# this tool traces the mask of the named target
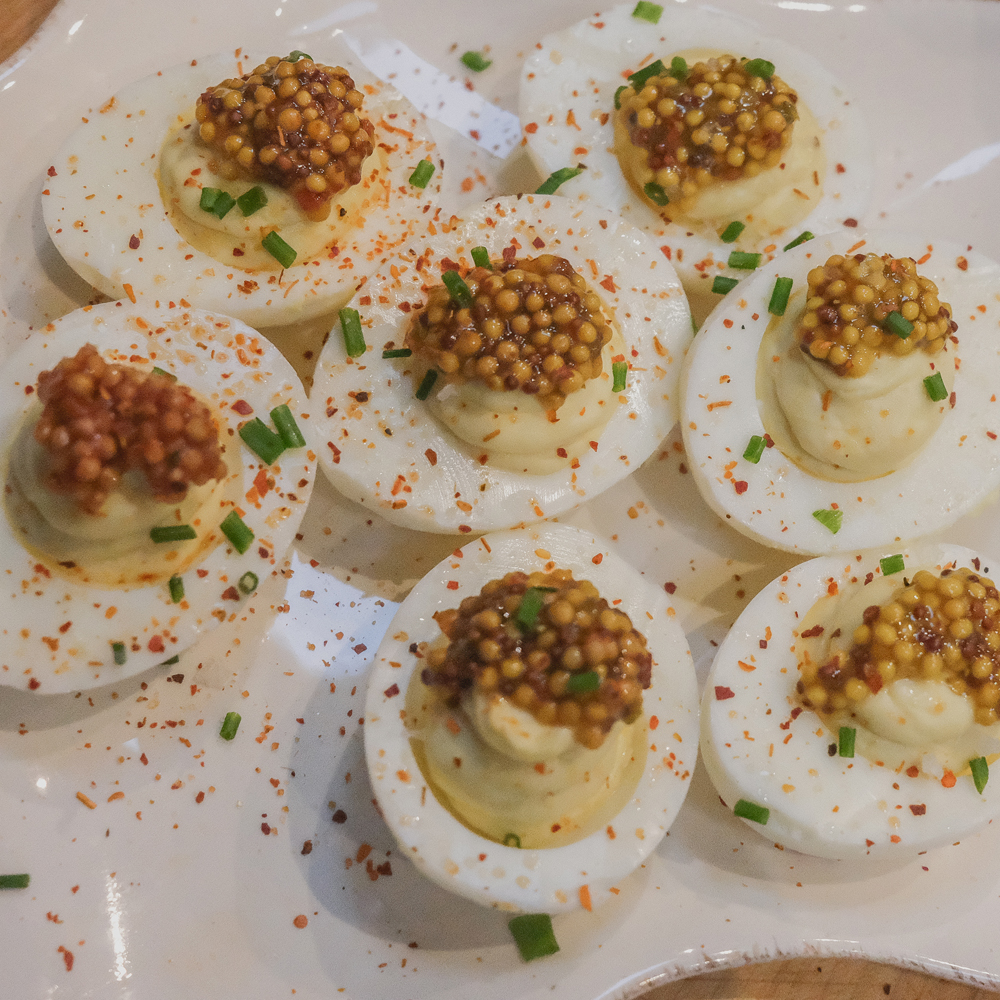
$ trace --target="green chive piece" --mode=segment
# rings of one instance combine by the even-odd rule
[[[885,320],[885,326],[894,334],[902,339],[906,339],[912,332],[914,328],[913,324],[904,317],[897,310],[889,313]]]
[[[529,961],[554,954],[560,950],[553,931],[551,917],[547,914],[523,914],[513,918],[507,923],[523,960]]]
[[[770,300],[768,308],[769,313],[776,316],[783,316],[786,310],[793,285],[793,279],[789,277],[777,277],[775,284]]]
[[[249,449],[261,459],[265,464],[270,465],[285,451],[285,445],[281,437],[264,424],[260,419],[255,417],[241,425],[238,431],[239,435]]]
[[[502,843],[506,846],[514,847],[520,849],[521,847],[521,841],[519,836],[512,832],[505,834],[503,838]]]
[[[236,203],[240,209],[244,217],[248,217],[266,206],[268,202],[264,188],[258,185],[245,192],[236,199]]]
[[[762,254],[758,253],[750,253],[738,251],[731,251],[727,262],[729,267],[744,270],[754,270],[759,266],[762,260]]]
[[[213,211],[216,200],[221,191],[219,189],[211,187],[203,187],[201,191],[199,206],[202,210],[210,212]]]
[[[175,655],[169,659],[162,662],[159,666],[167,666],[177,664],[179,661],[179,655]]]
[[[637,19],[641,19],[657,25],[663,12],[663,6],[644,0],[639,0],[631,15]]]
[[[739,799],[735,805],[733,811],[736,816],[747,819],[765,826],[768,821],[770,812],[769,808],[757,804],[744,799]]]
[[[840,530],[843,518],[843,511],[838,509],[822,509],[813,512],[812,516],[834,534]]]
[[[930,399],[936,402],[944,400],[948,397],[948,392],[943,379],[941,372],[936,372],[934,375],[924,378],[923,382],[926,391]]]
[[[339,317],[346,351],[349,357],[359,357],[365,353],[366,345],[358,311],[352,308],[344,308],[339,311]]]
[[[685,59],[680,56],[674,56],[671,61],[670,70],[670,75],[682,83],[687,78],[688,72],[688,65]]]
[[[299,50],[293,50],[287,58],[288,62],[294,63],[303,58],[309,59],[312,62],[312,57],[306,53]]]
[[[258,588],[259,582],[258,575],[251,571],[248,571],[239,578],[238,587],[241,592],[248,595]]]
[[[288,405],[281,404],[270,411],[271,418],[286,448],[296,448],[306,446],[306,441],[300,430]]]
[[[628,89],[628,85],[621,85],[616,90],[614,97],[614,105],[616,110],[619,110],[621,106],[621,96],[622,92]]]
[[[813,239],[814,235],[810,231],[805,231],[783,247],[784,252]]]
[[[241,715],[235,712],[227,712],[220,731],[220,736],[225,740],[230,741],[235,737],[241,722]]]
[[[176,604],[181,602],[184,598],[185,594],[183,580],[181,576],[174,574],[169,580],[169,590],[172,602]]]
[[[711,290],[713,293],[723,295],[729,292],[739,283],[738,279],[718,275],[714,278]]]
[[[769,79],[774,75],[775,67],[773,63],[764,59],[757,58],[752,60],[747,61],[743,66],[744,71],[750,76],[754,76]]]
[[[216,188],[206,187],[202,189],[199,205],[202,209],[211,213],[221,220],[236,204],[236,200],[226,192]]]
[[[492,270],[492,267],[487,248],[480,246],[471,249],[471,256],[473,261],[476,266]]]
[[[646,81],[651,77],[667,75],[667,69],[659,58],[655,62],[628,77],[629,83],[637,93],[641,91]]]
[[[21,874],[8,874],[0,875],[0,889],[16,889],[27,888],[30,883],[30,874],[25,873]]]
[[[415,394],[415,398],[422,401],[426,400],[430,394],[438,378],[438,370],[431,368],[425,374]]]
[[[492,64],[492,60],[486,59],[481,53],[474,51],[467,51],[461,57],[461,61],[466,67],[474,72],[481,72],[488,68]]]
[[[727,225],[720,237],[721,241],[725,243],[732,243],[739,237],[745,228],[745,224],[738,221],[733,221]]]
[[[220,529],[239,554],[243,554],[247,551],[255,536],[252,530],[242,519],[236,510],[232,510],[220,524]]]
[[[756,465],[762,456],[766,446],[766,441],[762,436],[754,435],[749,440],[749,442],[743,454],[744,459]]]
[[[285,268],[291,267],[297,256],[296,251],[279,236],[277,232],[272,230],[261,240],[261,246]]]
[[[538,615],[543,606],[545,593],[554,592],[556,588],[546,587],[529,587],[525,592],[520,603],[516,617],[517,624],[524,630],[530,630],[534,628],[537,622]]]
[[[600,676],[596,671],[588,671],[578,674],[573,674],[568,678],[565,690],[573,694],[594,692],[599,689],[601,681]]]
[[[883,576],[888,576],[900,572],[905,568],[903,554],[896,554],[894,555],[885,557],[880,559],[880,568]]]
[[[838,736],[838,753],[840,757],[851,758],[855,757],[855,750],[856,730],[854,727],[840,726]]]
[[[127,660],[127,653],[125,644],[122,642],[113,642],[112,645],[113,658],[116,665],[124,665]]]
[[[156,374],[167,377],[173,381],[177,381],[177,376],[161,368],[154,366],[151,371]]]
[[[443,272],[442,280],[447,289],[453,301],[461,307],[466,308],[472,305],[472,295],[468,286],[457,272],[453,270]]]
[[[150,537],[152,542],[157,543],[164,543],[189,540],[198,537],[194,528],[186,524],[184,525],[173,525],[169,526],[155,527],[150,530]]]
[[[616,393],[623,392],[626,388],[628,369],[628,364],[624,361],[619,362],[613,362],[612,366],[613,374],[613,384],[612,391]]]
[[[645,195],[655,204],[662,207],[669,203],[669,198],[663,187],[655,182],[648,182],[643,189]]]
[[[585,168],[584,164],[579,164],[575,167],[567,167],[561,168],[553,172],[539,187],[535,193],[538,194],[553,194],[562,184],[581,173]]]
[[[426,187],[435,171],[435,167],[432,161],[424,159],[419,162],[409,178],[409,182],[411,185],[422,189]]]
[[[408,348],[402,348],[398,349],[392,349],[384,350],[382,354],[382,359],[401,358],[411,357],[412,353],[412,350]]]
[[[989,778],[989,765],[985,757],[980,757],[975,759],[970,760],[969,764],[977,792],[981,794],[987,783]]]

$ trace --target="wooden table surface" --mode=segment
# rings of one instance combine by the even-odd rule
[[[882,1000],[887,996],[895,1000],[993,1000],[995,993],[882,964],[854,959],[831,959],[801,958],[718,971],[657,987],[645,994],[643,1000],[796,1000]],[[57,0],[0,0],[0,63],[37,31]]]

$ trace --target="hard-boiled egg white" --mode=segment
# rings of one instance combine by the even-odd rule
[[[906,856],[965,836],[1000,814],[1000,783],[992,773],[981,795],[977,790],[966,761],[977,754],[995,760],[1000,744],[994,729],[974,725],[976,747],[956,764],[946,745],[919,748],[876,737],[857,722],[855,757],[839,756],[839,726],[832,728],[814,711],[803,707],[796,692],[806,616],[818,601],[852,600],[870,586],[871,602],[862,594],[861,605],[878,603],[919,570],[970,567],[989,572],[982,559],[961,546],[922,542],[912,547],[822,557],[799,564],[764,588],[745,609],[718,650],[703,693],[701,751],[708,773],[725,803],[732,809],[741,799],[770,811],[765,825],[746,818],[747,825],[785,847],[824,857]],[[883,579],[880,559],[901,553],[905,570]]]
[[[1000,266],[986,257],[942,240],[925,246],[895,235],[845,233],[817,238],[770,261],[726,297],[697,336],[688,357],[682,394],[682,427],[690,468],[705,500],[729,524],[766,545],[811,554],[867,548],[924,535],[944,527],[981,504],[1000,483],[1000,406],[996,396],[1000,365],[997,336],[1000,323]],[[909,256],[918,260],[918,272],[938,284],[941,301],[950,303],[959,329],[944,351],[927,357],[925,376],[941,369],[954,378],[952,395],[938,405],[943,411],[940,422],[923,447],[891,473],[861,482],[837,482],[808,473],[775,447],[767,447],[756,464],[743,457],[751,437],[767,435],[756,379],[762,337],[773,319],[767,310],[778,275],[794,279],[790,311],[801,302],[808,272],[834,255],[851,252]],[[841,512],[836,533],[814,515],[814,511]]]
[[[238,434],[239,425],[257,416],[270,427],[270,410],[286,403],[306,439],[312,436],[304,389],[289,364],[267,340],[239,321],[196,309],[149,309],[117,302],[82,308],[31,334],[5,363],[0,398],[0,438],[4,443],[2,466],[6,488],[4,516],[0,520],[0,558],[8,607],[0,633],[0,684],[29,688],[42,694],[66,692],[103,684],[140,672],[185,650],[210,628],[247,610],[255,584],[276,571],[304,515],[315,473],[315,453],[311,447],[287,449],[269,466],[248,449]],[[209,407],[218,428],[228,475],[195,510],[177,514],[177,504],[162,503],[162,525],[191,522],[199,537],[192,541],[153,544],[145,525],[136,532],[136,548],[128,552],[111,540],[82,546],[77,560],[36,550],[22,527],[34,515],[11,490],[12,443],[40,410],[34,390],[39,375],[87,343],[92,343],[106,360],[165,370],[189,388]],[[234,509],[254,534],[252,545],[241,555],[222,533],[219,524]],[[174,603],[167,581],[174,575],[182,577],[184,598]],[[125,663],[115,662],[115,643],[124,646]],[[122,535],[134,531],[127,520],[120,525]]]
[[[408,857],[434,882],[475,902],[503,909],[554,913],[603,902],[658,844],[677,814],[689,786],[696,755],[698,728],[697,687],[689,649],[665,596],[592,535],[566,526],[547,525],[485,535],[446,558],[419,582],[398,610],[378,651],[369,682],[365,716],[365,753],[378,807]],[[465,596],[478,594],[484,584],[514,570],[549,572],[556,567],[571,570],[575,580],[589,580],[609,602],[629,615],[635,628],[644,634],[653,657],[652,685],[644,692],[642,718],[632,724],[643,727],[647,748],[644,769],[621,811],[597,830],[572,843],[543,849],[521,849],[481,837],[459,821],[429,788],[413,750],[404,706],[410,682],[420,675],[422,659],[411,651],[440,638],[433,613],[457,607]]]
[[[285,324],[319,315],[341,306],[376,262],[411,237],[440,188],[440,164],[424,120],[408,100],[357,64],[344,44],[335,39],[314,54],[321,62],[345,65],[364,96],[363,114],[375,125],[375,151],[363,164],[361,182],[335,197],[329,219],[309,225],[315,248],[284,269],[259,248],[261,215],[247,217],[245,238],[222,239],[216,257],[188,243],[175,227],[161,197],[160,174],[164,141],[193,128],[196,98],[224,80],[250,73],[260,60],[237,50],[236,55],[218,55],[159,72],[124,88],[104,104],[86,111],[82,124],[54,156],[42,194],[43,215],[51,238],[68,263],[91,284],[113,298],[126,298],[149,310],[173,302],[223,312],[258,327]],[[227,187],[205,165],[185,182],[196,197],[203,187]],[[437,174],[424,189],[410,184],[409,178],[420,159],[433,158]],[[248,189],[258,183],[269,193],[269,202],[279,203],[284,193],[271,184],[246,180],[233,189]],[[239,208],[232,208],[224,222],[241,218]],[[256,252],[268,263],[245,263]],[[294,250],[297,240],[294,231],[285,240]]]
[[[559,188],[559,194],[575,200],[591,201],[614,210],[645,230],[670,254],[699,323],[716,303],[710,287],[716,274],[742,279],[746,272],[726,267],[730,250],[772,254],[803,231],[825,232],[840,226],[845,219],[862,215],[872,181],[872,157],[864,126],[840,83],[812,56],[781,41],[761,36],[749,22],[701,7],[668,3],[656,23],[634,15],[635,5],[630,3],[591,16],[565,29],[545,36],[528,57],[522,71],[519,112],[530,152],[543,174],[579,164],[587,168]],[[705,219],[696,232],[689,223],[669,222],[630,186],[614,152],[614,96],[630,74],[660,58],[668,66],[672,55],[707,50],[772,61],[776,74],[794,89],[817,123],[825,164],[803,187],[789,184],[791,201],[808,207],[801,219],[789,227],[783,220],[784,199],[770,203],[772,218],[763,218],[767,213],[759,198],[750,212],[730,213],[726,209],[718,219]],[[717,237],[731,221],[743,221],[748,227],[735,243],[725,244]],[[782,167],[768,171],[781,191]],[[804,129],[807,123],[801,119],[794,127]],[[662,210],[669,219],[669,204]]]
[[[551,517],[588,500],[638,468],[674,425],[680,364],[691,336],[690,316],[683,291],[670,264],[644,233],[607,211],[553,197],[529,196],[496,199],[447,224],[430,222],[408,249],[379,267],[351,304],[359,311],[368,349],[356,360],[347,355],[340,327],[335,327],[319,359],[311,394],[324,443],[320,450],[322,468],[342,493],[406,527],[442,532],[484,531]],[[519,424],[526,457],[558,462],[554,472],[523,472],[491,459],[492,429],[474,443],[462,439],[433,414],[431,406],[414,398],[418,386],[409,359],[382,359],[383,347],[401,347],[409,324],[449,261],[467,270],[475,246],[484,246],[496,260],[505,248],[519,247],[518,256],[553,254],[568,259],[601,297],[618,331],[611,356],[629,363],[626,390],[611,394],[611,362],[607,357],[599,380],[610,415],[601,432],[559,442],[560,426],[537,414],[527,421],[530,397],[518,402],[521,414],[496,415],[499,422]],[[567,412],[582,406],[570,394],[563,406]]]

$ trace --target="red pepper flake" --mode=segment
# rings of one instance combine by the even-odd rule
[[[956,261],[956,265],[960,270],[965,271],[968,269],[968,263],[967,259],[963,256],[959,256]]]
[[[912,765],[907,768],[905,772],[909,777],[914,778],[919,775],[919,769],[917,765]]]
[[[524,131],[527,133],[532,134],[536,133],[538,129],[538,125],[534,122],[530,122],[524,126]]]
[[[843,221],[843,226],[850,228],[857,228],[858,224],[859,224],[857,220],[853,218],[848,218]]]
[[[748,482],[744,481],[734,481],[734,485],[735,491],[738,495],[742,495],[744,493],[748,490]]]
[[[300,852],[303,855],[307,855],[311,853],[313,847],[312,840],[308,839],[304,841],[302,848]]]
[[[458,581],[452,580],[447,582],[447,589],[452,590],[457,590],[459,586]]]
[[[221,598],[223,600],[231,600],[238,601],[240,596],[236,586],[231,586],[222,593]]]
[[[863,668],[863,678],[873,694],[877,694],[883,685],[883,681],[881,673],[879,672],[874,663],[866,662]]]
[[[800,633],[800,637],[807,638],[815,637],[824,633],[824,627],[818,624],[817,625]]]
[[[894,834],[890,836],[890,841],[893,843],[900,843],[901,839],[899,835]]]
[[[545,246],[545,242],[540,237],[536,237],[532,242],[532,244],[536,249],[540,249]]]
[[[332,822],[339,824],[343,824],[347,821],[347,816],[343,809],[337,809],[333,814],[331,818]]]
[[[589,442],[589,445],[595,453],[598,451],[598,442],[593,440]]]
[[[67,973],[73,970],[74,958],[73,953],[69,951],[63,946],[59,946],[57,950],[58,953],[62,953],[65,966]]]
[[[656,730],[659,724],[658,716],[652,715],[649,721],[649,726],[650,730]]]
[[[144,766],[148,765],[149,761],[144,751],[139,759]]]
[[[158,635],[154,635],[148,642],[148,648],[151,652],[158,653],[162,653],[165,649],[162,636]]]
[[[989,431],[987,431],[987,436],[992,440],[997,440],[997,434],[993,432]]]
[[[37,690],[41,686],[40,682],[37,678],[33,677],[29,681],[28,685],[30,690]]]
[[[591,560],[593,564],[598,565],[603,561],[603,553],[598,553],[593,556]]]
[[[240,398],[231,405],[231,409],[243,416],[247,416],[253,413],[253,408],[250,403]]]
[[[50,177],[58,176],[54,166],[50,166],[47,171],[47,175]]]
[[[668,260],[672,260],[672,255],[671,248],[665,245],[660,247],[661,250]]]
[[[664,585],[664,589],[668,594],[673,595],[676,591],[677,587],[674,582],[666,582]]]
[[[298,914],[293,920],[293,925],[299,929],[304,929],[308,924],[308,920],[307,916],[303,914]]]
[[[261,822],[261,832],[265,835],[269,835],[271,831],[270,825],[266,822]]]
[[[723,322],[724,328],[730,329],[733,327],[734,323],[733,319],[726,318]]]
[[[957,780],[954,774],[949,770],[945,770],[944,774],[941,780],[942,787],[950,788],[955,786]]]
[[[727,686],[715,685],[715,699],[721,701],[730,699],[735,697],[735,692]]]
[[[840,163],[836,163],[836,171],[838,174],[842,174],[846,172],[846,169],[844,165]]]
[[[366,651],[367,647],[364,643],[360,643],[351,648],[355,653],[360,655],[362,653]]]
[[[400,694],[400,690],[397,683],[393,683],[391,686],[384,691],[384,696],[388,698],[394,697]]]
[[[567,458],[568,454],[565,448],[559,447],[557,450],[557,456],[561,458]]]
[[[766,639],[762,639],[760,640],[759,641],[759,648],[763,649],[767,649],[767,641]]]
[[[956,394],[953,390],[949,397],[949,402],[950,408],[954,408],[956,404]]]
[[[606,274],[600,284],[604,288],[611,293],[615,293],[617,289],[614,281],[613,276]]]
[[[911,812],[914,816],[918,816],[925,815],[926,811],[926,804],[911,804],[909,808]]]
[[[136,251],[140,246],[140,241],[139,237],[134,234],[130,236],[129,243],[129,248]]]
[[[516,259],[517,247],[513,246],[506,246],[502,251],[503,260],[507,263],[513,263]]]

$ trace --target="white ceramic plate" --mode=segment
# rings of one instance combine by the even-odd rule
[[[501,915],[446,894],[415,873],[373,809],[363,761],[361,724],[367,670],[398,598],[456,544],[453,539],[405,532],[370,517],[319,481],[286,572],[261,588],[255,617],[221,626],[177,663],[77,697],[3,690],[0,701],[0,872],[31,872],[29,889],[0,893],[4,993],[13,996],[174,997],[346,997],[621,1000],[655,983],[716,965],[794,954],[855,954],[917,966],[982,985],[1000,985],[1000,956],[992,930],[1000,919],[1000,831],[994,829],[901,866],[848,867],[779,851],[726,813],[701,770],[670,834],[607,907],[556,918],[560,955],[525,966],[518,958]],[[446,156],[445,191],[455,204],[538,185],[511,118],[521,60],[538,36],[593,12],[584,0],[510,0],[501,12],[455,0],[434,3],[244,0],[238,10],[217,0],[117,6],[63,0],[35,40],[0,69],[0,121],[15,150],[5,158],[0,199],[0,315],[4,353],[45,322],[86,301],[91,294],[49,245],[38,203],[51,157],[73,126],[123,85],[156,69],[240,45],[321,53],[324,39],[342,30],[368,61],[443,121],[433,126]],[[849,83],[877,145],[872,209],[860,221],[957,241],[1000,259],[1000,112],[981,83],[995,71],[1000,5],[980,0],[829,2],[718,0],[715,5],[801,47]],[[599,535],[669,592],[704,678],[713,648],[749,598],[793,558],[755,545],[717,520],[696,495],[676,436],[636,474],[567,519]],[[948,539],[1000,556],[996,505],[948,530]],[[268,333],[307,371],[323,329]],[[460,54],[488,45],[494,64],[467,89]],[[244,717],[232,743],[218,739],[219,724],[230,709]]]

